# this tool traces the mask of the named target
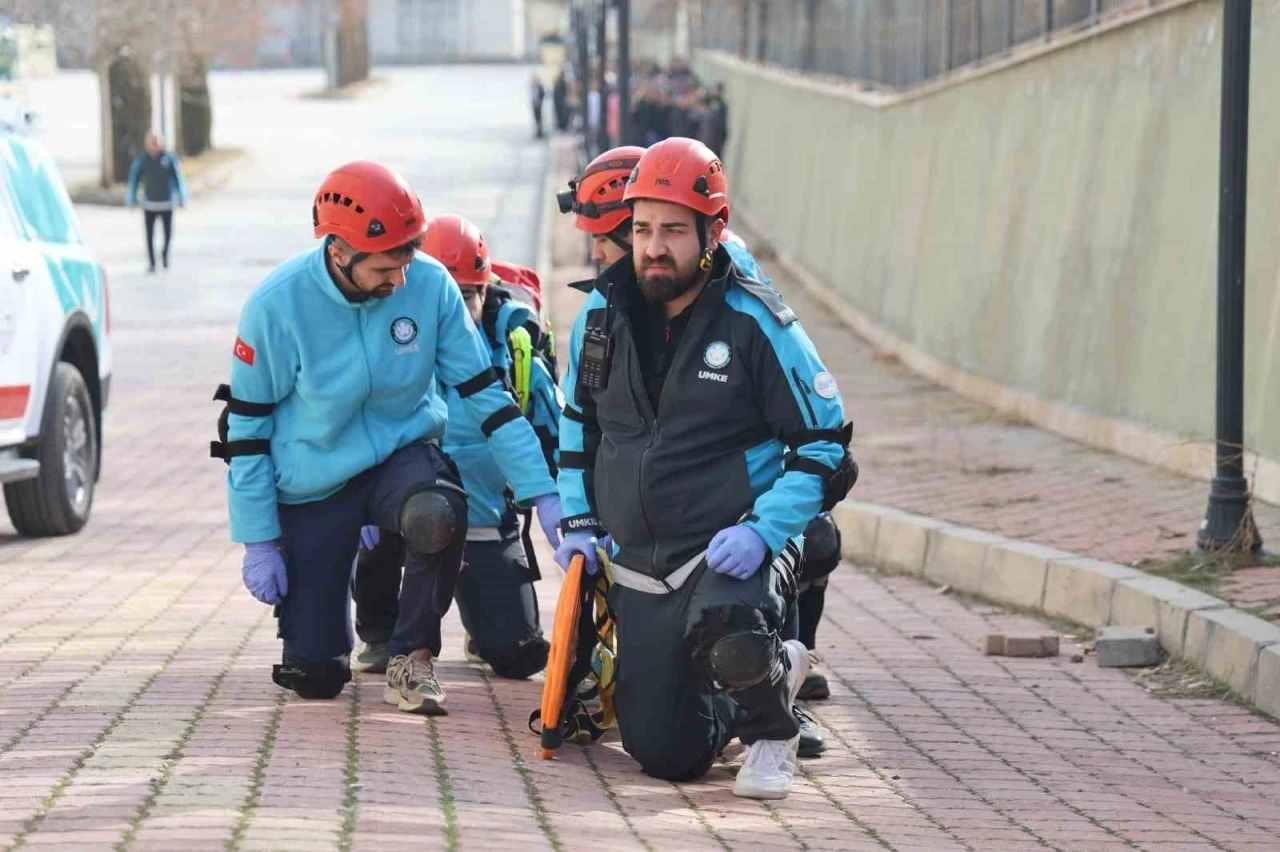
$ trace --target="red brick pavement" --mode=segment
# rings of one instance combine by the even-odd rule
[[[733,765],[715,767],[704,783],[672,785],[640,775],[615,739],[594,747],[565,747],[557,760],[543,763],[524,724],[541,684],[501,682],[462,661],[460,625],[450,614],[441,673],[453,713],[435,721],[398,713],[381,703],[378,678],[360,678],[333,702],[303,702],[276,689],[268,674],[280,651],[270,613],[240,587],[240,550],[227,539],[221,467],[204,456],[216,409],[207,397],[226,366],[231,327],[188,327],[170,332],[119,328],[117,389],[108,422],[106,466],[93,521],[79,536],[26,542],[0,527],[0,848],[172,850],[329,849],[644,849],[981,850],[1020,849],[1274,850],[1280,843],[1280,727],[1227,703],[1150,695],[1121,673],[1067,661],[986,658],[975,647],[986,631],[1042,630],[1034,621],[957,601],[910,579],[877,577],[844,567],[835,575],[820,638],[833,696],[810,707],[830,733],[823,758],[804,762],[791,799],[767,804],[732,797]],[[558,581],[548,576],[538,589],[548,621]],[[560,317],[570,305],[559,292]]]
[[[1043,631],[1044,625],[988,607],[968,607],[909,578],[883,578],[841,570],[834,578],[820,639],[833,690],[832,701],[809,707],[829,732],[830,749],[822,759],[802,763],[803,780],[784,804],[766,807],[780,846],[841,849],[1265,849],[1280,845],[1280,819],[1272,818],[1280,727],[1219,700],[1155,698],[1118,672],[1086,663],[987,658],[974,650],[987,632]],[[858,432],[863,475],[858,497],[1118,561],[1166,553],[1171,546],[1140,517],[1194,531],[1205,488],[1022,426],[1000,422],[983,409],[877,358],[869,347],[780,280],[839,381]],[[727,802],[729,775],[683,790],[704,812],[758,815],[742,835],[710,818],[714,839],[733,847],[768,847],[757,805]],[[591,274],[582,262],[583,242],[561,222],[556,223],[554,308],[563,352],[569,320],[582,298],[558,285]],[[1259,515],[1265,532],[1280,533],[1276,512],[1264,509]],[[1130,507],[1125,521],[1107,520],[1118,508]],[[1180,493],[1181,507],[1160,498]]]

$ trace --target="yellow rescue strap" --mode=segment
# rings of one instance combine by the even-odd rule
[[[518,327],[509,334],[509,343],[513,360],[512,378],[517,402],[522,413],[527,414],[529,410],[532,363],[532,341],[528,330],[522,327]]]

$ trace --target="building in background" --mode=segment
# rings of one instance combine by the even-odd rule
[[[10,80],[51,75],[58,71],[55,35],[52,27],[7,23],[0,18],[0,80]]]
[[[535,57],[537,37],[564,2],[547,3],[536,0],[368,0],[369,40],[374,65],[396,65],[480,61],[524,61]],[[273,7],[267,17],[267,32],[259,44],[257,59],[262,66],[311,66],[323,63],[324,41],[332,7],[332,0],[284,0]]]

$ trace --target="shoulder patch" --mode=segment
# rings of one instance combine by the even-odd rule
[[[784,302],[780,293],[772,287],[749,278],[741,277],[735,282],[747,292],[764,304],[779,324],[785,327],[798,319],[794,311]]]

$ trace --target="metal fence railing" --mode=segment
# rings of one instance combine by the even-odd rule
[[[801,70],[846,77],[894,87],[908,87],[939,77],[957,68],[1003,56],[1023,45],[1041,42],[1054,35],[1093,26],[1118,16],[1161,5],[1170,0],[703,0],[695,5],[695,34],[701,46]]]

